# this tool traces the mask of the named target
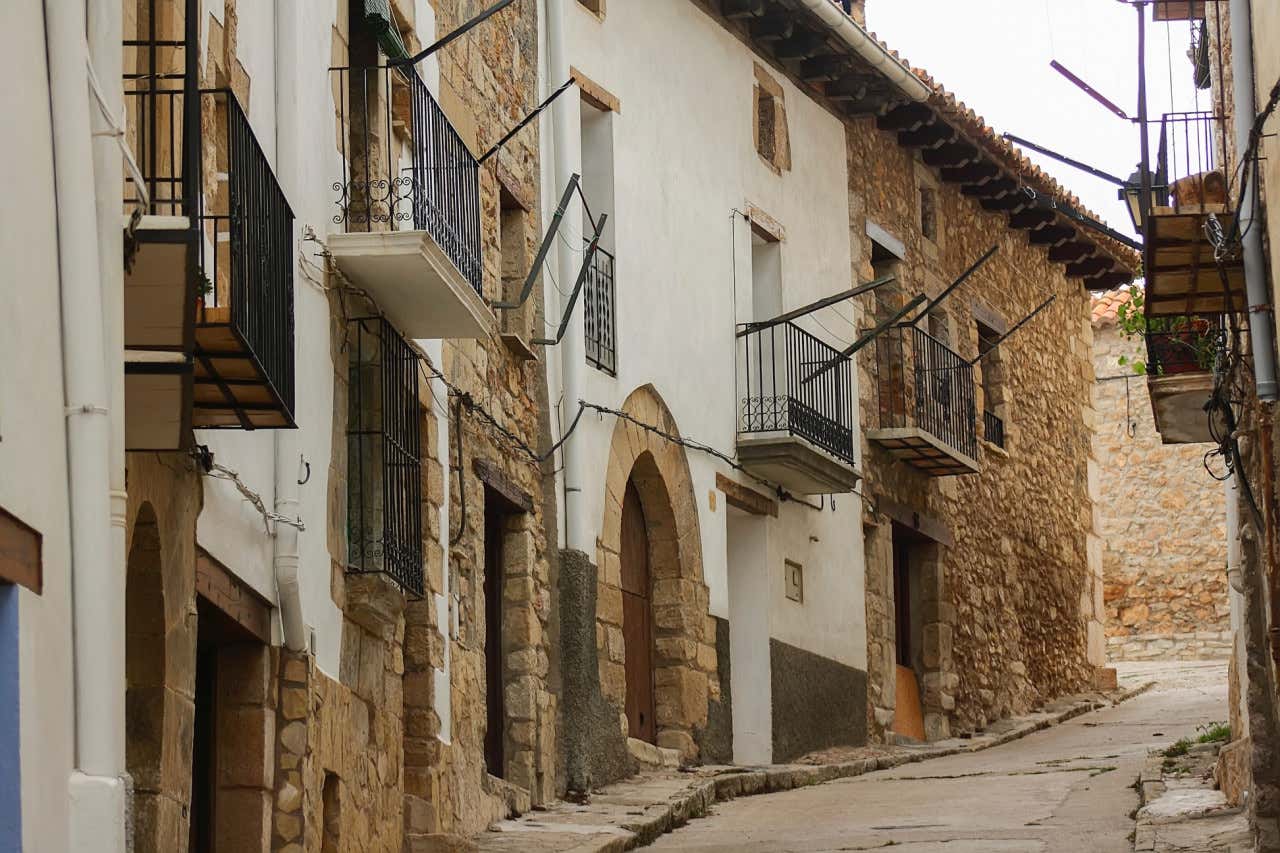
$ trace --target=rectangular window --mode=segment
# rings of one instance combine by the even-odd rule
[[[361,318],[349,321],[348,348],[349,365],[348,436],[348,571],[355,573],[385,573],[409,594],[421,597],[424,586],[422,551],[421,416],[419,397],[419,369],[416,353],[384,318]]]
[[[921,187],[920,192],[920,222],[921,232],[924,237],[932,242],[936,242],[938,229],[937,216],[936,191],[928,187]]]
[[[617,375],[617,328],[615,306],[615,256],[613,111],[600,109],[584,98],[581,105],[581,132],[582,188],[593,216],[598,219],[603,212],[609,215],[596,252],[588,268],[583,292],[586,360],[592,366],[610,375]],[[584,241],[589,238],[594,229],[589,222],[584,221]],[[561,285],[569,288],[573,282],[566,282]]]
[[[1000,447],[1005,445],[1004,405],[1003,368],[998,344],[1001,334],[980,321],[976,322],[979,353],[981,357],[977,363],[979,386],[982,392],[983,434],[987,441]]]

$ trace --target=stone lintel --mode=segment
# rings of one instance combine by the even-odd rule
[[[876,508],[893,520],[946,547],[955,547],[954,538],[950,528],[944,521],[883,496],[876,496],[875,501]]]
[[[501,469],[499,465],[489,460],[477,458],[473,460],[473,470],[477,478],[511,504],[522,512],[529,513],[534,512],[534,502],[532,496],[517,485],[515,481]]]
[[[717,471],[716,478],[716,487],[725,495],[726,503],[731,506],[751,514],[757,515],[777,517],[778,513],[778,505],[777,501],[730,479]]]

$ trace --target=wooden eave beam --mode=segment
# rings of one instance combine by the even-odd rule
[[[796,18],[788,13],[772,13],[752,20],[749,24],[748,29],[750,37],[754,40],[762,42],[778,42],[791,38],[796,30]]]
[[[1114,267],[1115,262],[1109,258],[1095,256],[1074,263],[1066,265],[1066,273],[1068,277],[1079,278],[1091,277],[1110,270]]]
[[[852,74],[852,62],[847,56],[837,55],[830,55],[813,58],[803,61],[796,72],[801,80],[809,84],[828,83],[846,79]]]
[[[993,163],[981,160],[962,167],[940,169],[941,180],[951,183],[969,184],[976,185],[988,182],[1000,175],[1000,168]]]
[[[815,57],[822,53],[825,45],[825,39],[815,34],[805,31],[801,31],[777,43],[774,53],[776,58],[780,61],[786,62],[807,59]]]
[[[1066,242],[1076,235],[1076,230],[1069,226],[1058,224],[1052,224],[1029,232],[1029,242],[1034,245],[1056,246]]]
[[[1132,274],[1122,271],[1105,272],[1092,277],[1086,277],[1082,283],[1090,291],[1107,290],[1132,282],[1135,278]]]
[[[762,17],[765,13],[765,0],[721,0],[720,5],[721,13],[726,19],[733,20],[751,17]]]
[[[864,77],[860,76],[847,76],[835,81],[827,83],[824,89],[825,96],[834,101],[848,101],[857,102],[865,99],[869,90],[868,81]]]
[[[1081,260],[1096,251],[1097,246],[1091,242],[1079,240],[1062,243],[1053,247],[1049,251],[1049,261],[1056,263],[1073,263]]]
[[[1018,196],[1018,183],[1006,177],[996,177],[975,182],[971,184],[962,184],[960,189],[963,196],[981,200],[988,199],[998,199]]]
[[[949,167],[954,168],[965,166],[977,161],[980,155],[976,147],[960,141],[956,141],[927,149],[922,152],[922,158],[927,165],[937,168]]]
[[[954,129],[944,123],[938,122],[923,127],[915,131],[906,131],[898,133],[898,141],[901,146],[909,148],[927,148],[932,149],[957,141],[959,137]]]
[[[1032,206],[1033,202],[1022,193],[1014,191],[997,197],[981,198],[978,200],[985,211],[1001,213],[1013,213],[1024,210]]]
[[[933,113],[927,106],[915,102],[911,102],[897,107],[887,112],[877,120],[877,127],[882,130],[889,131],[899,131],[916,129],[933,118]]]
[[[1009,218],[1009,225],[1016,229],[1036,229],[1054,222],[1057,215],[1052,211],[1036,208],[1032,208],[1012,214]]]

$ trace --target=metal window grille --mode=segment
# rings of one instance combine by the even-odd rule
[[[876,338],[876,358],[878,414],[881,428],[914,427],[929,433],[950,447],[972,458],[976,458],[977,450],[974,372],[971,364],[940,341],[909,322],[892,328]]]
[[[350,321],[348,339],[349,367],[348,445],[348,571],[354,573],[385,573],[407,593],[419,597],[424,593],[421,458],[421,417],[419,399],[419,372],[416,354],[388,322],[380,318],[363,318]]]
[[[992,412],[983,410],[984,436],[985,440],[1001,448],[1005,448],[1005,426],[1003,420]]]
[[[483,276],[480,228],[479,165],[424,83],[411,66],[331,67],[337,92],[342,151],[342,180],[333,184],[339,210],[332,219],[352,232],[404,227],[411,222],[413,230],[426,230],[476,292],[482,294]]]
[[[616,332],[614,276],[615,268],[615,257],[602,249],[597,249],[588,273],[584,289],[584,312],[586,361],[591,365],[612,376],[616,375]]]
[[[785,431],[806,439],[815,445],[848,462],[854,462],[853,427],[852,361],[830,346],[792,323],[788,322],[751,330],[739,337],[741,357],[739,378],[742,403],[740,430],[747,433]]]

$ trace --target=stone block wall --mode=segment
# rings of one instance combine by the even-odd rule
[[[1223,485],[1208,474],[1202,462],[1208,444],[1164,445],[1156,429],[1145,377],[1119,378],[1133,373],[1132,366],[1119,364],[1119,358],[1142,359],[1145,348],[1140,338],[1125,338],[1116,327],[1113,307],[1095,321],[1094,363],[1097,379],[1093,394],[1098,420],[1093,440],[1099,468],[1108,657],[1114,660],[1169,658],[1223,658],[1230,655],[1231,643],[1226,564],[1226,504]]]
[[[893,457],[864,436],[867,544],[868,712],[871,738],[883,737],[894,707],[895,651],[891,520],[913,527],[939,541],[936,600],[920,652],[930,663],[920,686],[932,738],[965,732],[1091,683],[1094,665],[1088,649],[1089,623],[1100,623],[1101,587],[1090,569],[1089,540],[1094,528],[1094,508],[1088,489],[1090,390],[1093,377],[1088,294],[1023,233],[1009,229],[1003,215],[989,213],[952,185],[938,182],[936,174],[869,119],[847,126],[851,228],[856,281],[874,277],[869,221],[903,244],[905,256],[895,269],[902,295],[937,294],[993,245],[1001,250],[940,306],[930,326],[961,355],[973,359],[978,353],[977,321],[997,316],[1010,327],[1052,294],[1058,299],[1000,348],[998,369],[983,367],[998,386],[996,398],[986,401],[980,384],[975,390],[979,437],[984,403],[1002,416],[1006,427],[1006,448],[979,441],[980,473],[933,479]],[[902,376],[889,365],[882,374],[871,346],[858,358],[863,431],[878,427],[877,382]],[[934,189],[936,239],[922,235],[921,189]],[[870,302],[859,305],[857,320],[864,329],[872,326]]]

